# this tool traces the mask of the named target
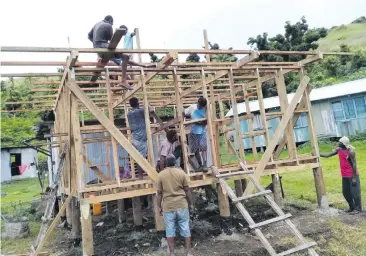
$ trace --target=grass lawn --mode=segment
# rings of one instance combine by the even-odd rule
[[[14,214],[15,210],[12,206],[12,203],[17,203],[17,207],[16,211],[22,211],[30,206],[33,199],[40,198],[41,188],[37,177],[36,179],[28,179],[12,181],[11,183],[5,184],[6,183],[1,184],[1,193],[6,193],[6,196],[1,197],[1,213],[6,216],[8,214]],[[31,236],[26,238],[13,240],[9,239],[1,239],[1,251],[11,254],[16,253],[21,253],[28,252],[33,241],[38,234],[40,227],[40,222],[30,218],[30,228]],[[5,224],[3,220],[1,222],[1,231],[4,232],[5,230]]]

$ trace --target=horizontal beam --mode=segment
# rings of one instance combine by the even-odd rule
[[[66,62],[58,61],[0,61],[0,66],[61,66],[61,67],[66,65]],[[179,63],[174,63],[170,66],[229,66],[236,62],[181,62]],[[251,62],[253,63],[248,63],[248,65],[293,65],[297,62]],[[76,67],[89,66],[97,66],[99,62],[76,62],[74,66]],[[112,62],[108,62],[105,66],[120,67]],[[152,64],[150,63],[142,63],[145,64]]]
[[[164,54],[168,53],[172,51],[183,54],[197,53],[198,54],[249,54],[254,51],[248,50],[216,50],[194,49],[117,49],[112,51],[104,48],[68,48],[46,47],[33,47],[11,46],[1,46],[1,52],[45,52],[47,53],[52,52],[65,53],[70,52],[73,50],[77,51],[81,53],[104,53],[111,52],[131,54],[134,53],[139,53],[150,54],[148,53]],[[260,54],[288,55],[315,55],[319,53],[318,51],[259,51]],[[356,53],[346,52],[323,52],[324,55],[353,55]]]

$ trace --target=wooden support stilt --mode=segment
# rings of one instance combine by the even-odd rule
[[[223,190],[222,186],[218,182],[217,187],[218,193],[218,197],[220,216],[223,217],[230,217],[230,210],[229,199],[227,194],[225,190]]]
[[[118,215],[119,223],[121,223],[125,221],[126,220],[126,216],[124,200],[123,199],[119,199],[118,201],[117,199]]]
[[[312,152],[313,156],[317,156],[317,162],[320,162],[320,156],[318,143],[316,133],[314,129],[314,123],[312,115],[312,109],[310,99],[310,89],[308,88],[304,92],[305,103],[305,107],[307,110],[307,119],[310,138],[311,143],[312,147]],[[317,196],[318,206],[322,209],[328,210],[329,204],[326,192],[325,184],[323,175],[322,171],[322,167],[313,168],[313,172],[316,190]],[[299,73],[301,79],[305,78],[304,70],[302,67]]]
[[[241,197],[243,193],[243,191],[242,180],[234,180],[235,188],[235,190],[237,197]]]
[[[79,219],[81,219],[82,239],[83,256],[91,256],[94,254],[93,239],[92,218],[92,216],[90,210],[90,204],[86,201],[83,199],[80,200],[80,210]]]
[[[65,208],[66,216],[66,220],[69,227],[73,226],[72,225],[72,214],[71,201],[69,201],[64,203],[67,203],[65,207],[67,208]]]
[[[80,212],[80,206],[78,201],[77,198],[73,198],[71,201],[72,215],[72,220],[71,239],[74,240],[76,242],[80,241],[81,237],[81,231]]]
[[[278,174],[273,174],[271,175],[272,179],[273,191],[273,196],[276,203],[280,208],[282,208],[284,204],[283,199],[281,186],[279,174],[277,173]]]
[[[137,226],[142,226],[143,222],[142,221],[141,204],[141,202],[140,197],[133,197],[132,200],[133,214],[134,224]]]

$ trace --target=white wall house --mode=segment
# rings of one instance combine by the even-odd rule
[[[2,147],[1,150],[1,182],[17,179],[32,178],[37,177],[37,173],[36,166],[33,164],[36,162],[38,163],[37,151],[31,148],[25,147]],[[20,170],[21,170],[23,166],[24,171],[21,175]]]

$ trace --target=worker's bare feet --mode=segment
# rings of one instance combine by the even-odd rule
[[[187,253],[187,256],[193,256],[193,253],[191,251]]]

